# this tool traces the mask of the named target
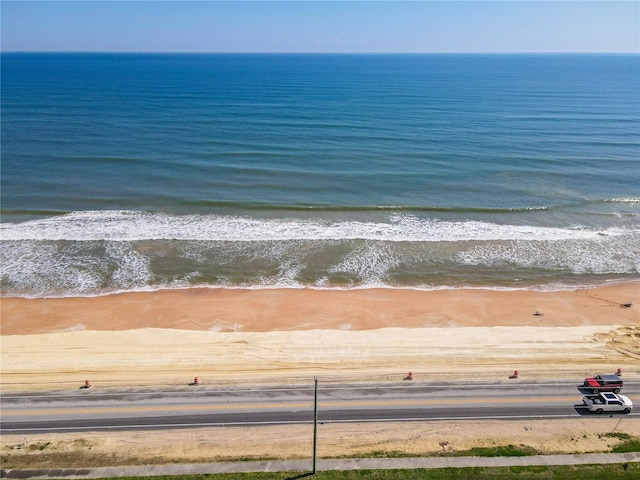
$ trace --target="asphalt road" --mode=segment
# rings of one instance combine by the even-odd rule
[[[95,388],[28,394],[2,394],[0,434],[74,431],[129,430],[179,428],[214,426],[240,426],[293,423],[314,423],[314,384],[308,386],[254,387],[219,387],[204,385],[168,388],[122,389],[105,389]],[[416,380],[371,386],[359,384],[323,384],[320,379],[318,389],[318,422],[437,421],[451,419],[511,419],[566,418],[592,414],[582,407],[582,393],[575,383],[561,382],[553,383],[514,381],[492,383],[430,384]],[[640,399],[640,381],[626,381],[622,393],[633,399]],[[636,408],[629,416],[640,417],[640,400],[636,400]]]

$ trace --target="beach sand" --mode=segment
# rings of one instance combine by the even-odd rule
[[[145,328],[164,328],[221,332],[253,332],[294,331],[316,329],[351,330],[370,330],[394,327],[403,328],[521,326],[539,326],[560,327],[625,324],[637,322],[640,318],[639,306],[640,282],[585,290],[559,291],[436,290],[428,291],[393,289],[318,290],[306,289],[191,289],[117,294],[99,297],[34,299],[2,298],[0,334],[4,336],[84,330],[115,331]],[[628,302],[636,303],[634,308],[621,307]]]
[[[315,376],[338,381],[394,381],[411,370],[418,380],[431,381],[450,378],[473,379],[488,375],[503,378],[517,369],[523,378],[541,378],[552,375],[578,379],[596,371],[613,373],[617,368],[639,373],[640,284],[634,283],[587,290],[543,292],[531,291],[460,290],[423,291],[386,289],[346,290],[275,289],[271,290],[193,289],[119,294],[92,298],[1,299],[1,390],[69,388],[89,378],[94,385],[115,386],[184,384],[198,375],[200,381],[215,384],[241,382],[307,382]]]
[[[1,298],[1,387],[3,392],[34,390],[75,391],[89,379],[94,388],[175,386],[184,387],[197,376],[203,385],[270,384],[311,384],[315,375],[320,382],[369,383],[401,382],[404,375],[412,370],[415,382],[462,380],[512,381],[507,378],[517,369],[520,377],[514,381],[562,378],[580,382],[586,375],[622,371],[626,379],[640,376],[640,284],[634,283],[585,290],[545,292],[529,291],[461,290],[426,291],[381,289],[339,291],[300,289],[256,290],[194,289],[122,294],[88,298],[29,299]],[[490,431],[495,433],[489,442],[513,442],[523,436],[551,450],[550,437],[572,445],[567,436],[597,436],[601,425],[591,427],[580,418],[543,427],[537,435],[519,425],[510,428],[478,422],[462,426],[425,425],[419,426],[334,425],[323,429],[325,445],[334,445],[329,454],[383,450],[437,450],[436,437],[458,445],[470,445]],[[213,459],[266,454],[285,458],[304,456],[294,435],[280,436],[277,427],[252,428],[214,435],[215,440],[203,441],[200,432],[183,431],[184,443],[193,440]],[[150,445],[148,435],[140,435],[138,451],[132,446],[137,435],[129,435],[122,455],[148,455],[155,449],[174,459],[177,432],[155,435]],[[29,436],[34,443],[45,438],[65,446],[73,434]],[[112,443],[99,434],[82,435],[94,448]],[[415,440],[435,428],[445,430],[428,440]],[[2,439],[2,450],[15,447],[16,438]],[[271,435],[272,442],[253,441],[265,435]],[[280,445],[275,453],[264,445]],[[197,448],[183,458],[197,457]],[[289,431],[306,431],[304,425]]]

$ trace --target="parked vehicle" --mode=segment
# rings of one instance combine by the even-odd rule
[[[593,377],[586,378],[581,388],[590,389],[594,395],[595,394],[607,391],[616,393],[619,393],[623,385],[623,381],[618,375],[597,375]]]
[[[619,412],[630,413],[633,405],[630,399],[623,395],[618,395],[610,392],[607,392],[596,395],[583,396],[583,404],[592,412],[600,414],[604,412]]]

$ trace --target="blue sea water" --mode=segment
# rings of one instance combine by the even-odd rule
[[[3,53],[1,59],[2,157],[1,294],[26,297],[96,295],[122,291],[188,287],[437,288],[473,287],[563,289],[640,279],[640,57],[636,55],[319,55],[35,54]]]

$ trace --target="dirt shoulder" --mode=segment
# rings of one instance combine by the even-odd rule
[[[27,435],[4,435],[0,441],[3,468],[68,468],[173,463],[192,463],[262,459],[303,459],[312,457],[313,439],[312,425],[206,428],[146,432],[128,432],[66,433]],[[607,453],[627,436],[635,436],[640,429],[640,420],[629,417],[592,417],[561,420],[420,422],[325,424],[318,427],[318,458],[340,457],[395,456],[403,455],[418,456],[451,455],[479,447],[492,448],[513,445],[519,449],[546,454]]]

